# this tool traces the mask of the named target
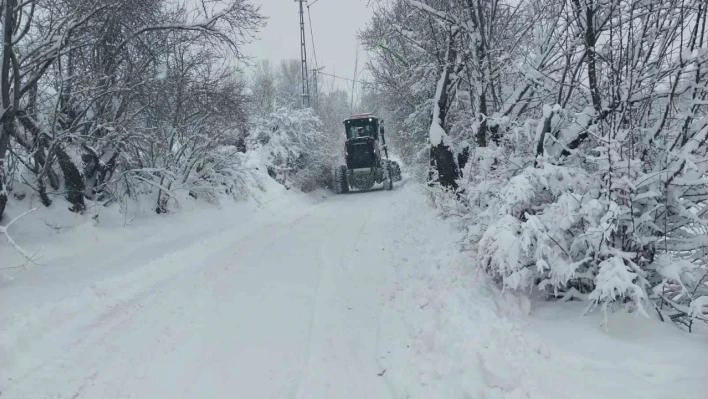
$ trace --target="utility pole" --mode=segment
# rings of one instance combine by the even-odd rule
[[[310,103],[309,80],[307,63],[306,44],[305,26],[304,17],[304,10],[303,3],[307,2],[307,0],[294,0],[299,3],[300,26],[301,50],[301,57],[302,79],[302,95],[303,107],[306,108],[310,107]]]
[[[356,53],[355,64],[354,73],[352,81],[351,103],[350,110],[351,108],[351,113],[354,113],[354,108],[353,110],[354,102],[354,95],[356,86],[356,82],[358,71],[358,62],[359,50],[358,43],[357,41]]]
[[[313,99],[312,103],[315,110],[319,110],[319,88],[318,73],[322,71],[324,68],[324,66],[321,67],[312,69],[313,77],[313,90],[311,98]]]
[[[318,70],[315,68],[312,69],[313,77],[313,90],[314,96],[313,107],[316,111],[317,110],[319,106],[319,101],[318,80],[318,75],[317,77]]]

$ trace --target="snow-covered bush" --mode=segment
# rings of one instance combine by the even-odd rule
[[[690,327],[695,320],[708,321],[704,314],[708,283],[708,62],[705,44],[707,12],[701,0],[657,2],[623,0],[616,2],[474,2],[431,0],[393,0],[377,14],[362,37],[372,56],[373,75],[382,95],[391,99],[389,108],[397,126],[410,126],[408,148],[423,148],[424,160],[418,165],[429,169],[428,180],[448,199],[434,201],[446,215],[459,214],[469,230],[465,247],[474,251],[474,263],[493,276],[503,288],[541,290],[550,298],[580,299],[605,310],[622,307],[646,313],[650,311]]]
[[[73,212],[82,212],[91,204],[104,205],[150,195],[158,213],[166,210],[175,190],[186,190],[197,196],[209,192],[211,197],[238,182],[225,177],[237,169],[240,159],[224,148],[233,147],[245,130],[245,98],[242,81],[231,61],[243,57],[240,48],[262,24],[263,18],[249,1],[203,1],[185,6],[162,0],[30,0],[3,4],[15,17],[3,19],[5,33],[3,54],[16,61],[2,79],[4,128],[0,132],[0,219],[14,182],[36,192],[43,205],[50,206],[55,196],[65,196]]]
[[[336,163],[338,153],[334,147],[334,138],[322,131],[322,123],[311,108],[301,109],[280,108],[269,115],[254,122],[254,126],[249,135],[249,148],[261,152],[269,168],[269,173],[278,181],[287,185],[291,184],[305,192],[330,185],[331,172]]]
[[[609,139],[599,145],[582,147],[582,154],[563,160],[546,154],[535,158],[523,150],[515,150],[513,133],[498,147],[478,148],[459,182],[468,214],[468,246],[474,250],[477,264],[494,277],[502,286],[510,289],[541,290],[552,298],[588,300],[590,307],[599,306],[605,310],[625,305],[644,313],[654,309],[664,318],[669,318],[689,326],[696,320],[708,320],[699,310],[708,292],[708,260],[705,255],[707,197],[697,186],[708,187],[705,171],[695,165],[686,167],[672,182],[668,180],[671,162],[661,162],[676,156],[668,150],[659,152],[649,166],[636,155],[644,153],[638,140],[643,136],[629,137],[629,131],[619,131],[616,140]],[[685,180],[679,177],[684,173],[692,178]],[[705,157],[705,148],[697,153]]]
[[[600,161],[582,168],[544,163],[537,167],[529,166],[508,180],[489,176],[463,185],[468,212],[468,242],[476,254],[476,263],[495,278],[502,286],[512,289],[540,289],[555,297],[586,300],[607,310],[610,306],[625,304],[644,312],[654,306],[666,317],[690,325],[694,319],[706,320],[705,315],[695,310],[708,292],[705,250],[700,243],[706,236],[705,220],[696,216],[707,208],[691,209],[659,179],[653,185],[637,189],[649,177],[643,173],[635,174],[619,167],[611,172]],[[667,198],[674,199],[667,204],[673,217],[665,218]]]

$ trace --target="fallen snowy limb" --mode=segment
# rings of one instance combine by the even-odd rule
[[[171,190],[158,183],[151,181],[140,176],[135,176],[133,177],[148,184],[159,189],[163,192],[169,197],[179,204],[179,199],[170,192]]]
[[[692,301],[690,305],[686,306],[679,304],[663,295],[659,294],[659,295],[664,301],[667,304],[677,312],[672,318],[673,321],[683,323],[692,333],[692,325],[693,321],[697,320],[708,323],[708,315],[703,311],[706,305],[706,301],[703,296],[697,300]]]
[[[28,214],[34,212],[39,208],[34,208],[25,212],[13,219],[5,226],[0,226],[0,233],[5,235],[10,245],[19,253],[26,259],[29,261],[31,260],[32,256],[27,253],[23,248],[18,245],[8,233],[9,228],[17,221]]]

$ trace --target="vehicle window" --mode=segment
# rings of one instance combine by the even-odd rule
[[[353,138],[368,137],[372,137],[377,138],[376,129],[376,122],[370,122],[365,119],[361,120],[354,120],[347,123],[347,138],[351,139]]]

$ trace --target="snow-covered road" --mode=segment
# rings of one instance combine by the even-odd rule
[[[0,397],[5,398],[258,398],[550,398],[664,398],[672,392],[683,398],[701,398],[701,374],[708,364],[689,349],[705,346],[705,336],[652,357],[635,348],[617,344],[607,358],[591,358],[568,352],[578,338],[543,330],[557,342],[543,341],[520,327],[528,302],[490,290],[457,249],[458,234],[428,208],[417,186],[405,184],[392,192],[376,191],[332,197],[319,202],[287,201],[250,215],[231,216],[227,210],[177,225],[127,230],[137,236],[93,242],[89,253],[73,249],[47,261],[52,268],[29,270],[1,288],[0,363]],[[592,332],[593,345],[606,344],[601,332]]]
[[[33,309],[35,318],[49,317],[45,331],[16,331],[29,321],[18,315],[4,331],[1,383],[3,398],[102,398],[135,397],[143,398],[218,397],[239,398],[390,397],[383,366],[379,360],[381,311],[386,302],[383,289],[394,253],[396,213],[392,211],[403,192],[374,191],[337,197],[302,210],[281,213],[278,218],[231,227],[202,240],[174,248],[123,275],[96,282],[80,294]]]

